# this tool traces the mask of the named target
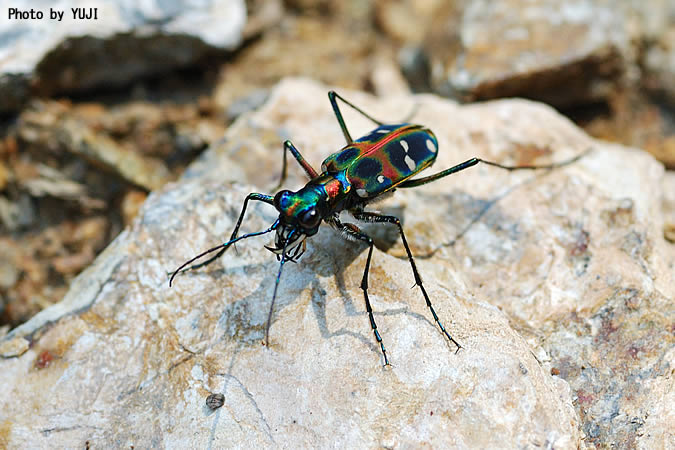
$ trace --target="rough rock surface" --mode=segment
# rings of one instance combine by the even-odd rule
[[[645,60],[645,64],[648,78],[649,86],[655,91],[661,93],[665,93],[672,104],[675,104],[675,73],[675,24],[670,29],[661,36],[657,44],[648,50]]]
[[[642,57],[642,65],[645,87],[659,96],[664,96],[671,104],[675,104],[675,43],[675,2],[668,0],[654,0],[650,2],[644,2],[637,0],[630,0],[621,6],[625,8],[628,21],[628,26],[634,36],[633,39],[645,48]],[[675,149],[671,153],[671,162],[675,157]],[[666,166],[670,165],[666,161]]]
[[[246,8],[243,0],[221,0],[164,2],[157,0],[142,2],[113,1],[92,3],[86,0],[67,0],[53,1],[17,0],[2,9],[3,18],[0,27],[0,112],[17,109],[28,94],[30,89],[46,94],[65,91],[80,91],[102,86],[121,86],[140,76],[147,76],[192,63],[214,49],[232,50],[240,43],[246,19]],[[42,12],[43,19],[31,19],[21,15],[9,18],[10,7],[27,14]],[[62,19],[50,18],[50,10],[63,12]],[[73,8],[79,8],[88,18],[74,17]]]
[[[568,106],[580,102],[605,100],[616,86],[625,67],[625,59],[629,41],[621,12],[615,5],[595,0],[577,0],[565,3],[552,0],[513,0],[497,2],[481,0],[470,2],[464,11],[459,31],[462,50],[449,61],[441,64],[446,69],[436,70],[434,83],[438,91],[446,94],[461,95],[473,99],[481,99],[514,96],[526,96],[559,106]]]
[[[430,173],[476,156],[512,165],[562,161],[590,147],[592,152],[573,165],[554,171],[509,173],[483,165],[413,190],[402,190],[375,207],[401,217],[426,286],[442,321],[464,348],[456,355],[434,324],[413,279],[400,242],[393,244],[392,233],[367,226],[386,250],[375,250],[371,271],[371,302],[393,366],[385,369],[372,336],[359,287],[366,255],[361,246],[342,240],[327,227],[310,240],[302,260],[285,268],[271,329],[270,347],[261,345],[278,262],[261,246],[270,240],[250,239],[207,268],[178,276],[170,289],[165,272],[229,235],[248,191],[269,192],[278,179],[282,141],[290,137],[314,167],[344,143],[322,86],[296,79],[280,83],[262,110],[239,117],[221,144],[209,150],[178,182],[149,197],[138,218],[73,284],[66,298],[0,340],[0,431],[0,441],[10,446],[113,446],[229,447],[233,446],[446,447],[536,447],[575,448],[583,444],[639,444],[645,448],[672,445],[672,338],[675,250],[663,239],[662,167],[643,152],[592,140],[548,107],[518,99],[462,107],[432,96],[400,96],[379,100],[361,93],[343,93],[376,117],[396,120],[420,104],[413,121],[429,126],[439,137],[440,155]],[[259,231],[277,216],[271,206],[253,203],[242,230]],[[350,110],[344,115],[354,137],[373,126]],[[224,393],[224,405],[214,412],[204,403],[211,393]],[[290,160],[289,189],[302,185],[301,170]]]

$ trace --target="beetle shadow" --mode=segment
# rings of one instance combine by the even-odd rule
[[[379,356],[380,350],[373,337],[362,294],[357,300],[352,295],[353,289],[360,286],[361,277],[359,274],[355,287],[346,281],[345,269],[356,261],[367,250],[367,246],[359,242],[348,241],[342,238],[333,230],[327,229],[315,240],[309,243],[311,250],[295,264],[286,264],[274,308],[272,319],[272,324],[285,307],[296,301],[299,293],[309,288],[311,293],[311,303],[322,337],[329,339],[333,337],[347,335],[359,340]],[[225,307],[219,318],[218,327],[226,337],[246,345],[258,345],[264,339],[271,300],[279,264],[273,257],[268,262],[209,270],[209,276],[215,280],[226,276],[235,277],[234,273],[242,270],[253,276],[259,273],[265,273],[254,292],[232,302],[225,298]],[[343,304],[345,315],[352,317],[362,315],[364,326],[353,331],[343,326],[331,331],[326,313],[327,292],[319,278],[334,277],[336,287]],[[424,315],[413,312],[407,307],[374,311],[375,317],[405,314],[426,322],[434,328],[434,323]],[[294,283],[291,296],[284,288],[284,275],[304,264],[312,269],[302,268]],[[377,285],[370,284],[369,291],[371,297],[378,295]],[[361,270],[365,270],[365,258],[362,262]],[[378,225],[382,228],[396,228],[383,225]],[[420,292],[420,301],[424,300]],[[274,335],[269,338],[274,341]],[[264,304],[261,299],[267,300]]]
[[[323,276],[334,276],[339,294],[343,301],[345,313],[349,317],[361,316],[363,325],[356,331],[341,326],[331,330],[326,312],[327,293],[317,278],[313,277],[311,283],[311,302],[315,317],[319,325],[321,336],[326,339],[339,336],[350,336],[358,340],[369,348],[375,354],[382,358],[381,350],[374,337],[365,306],[365,300],[362,294],[355,300],[351,295],[345,279],[345,268],[354,262],[363,253],[367,251],[367,246],[357,242],[349,242],[341,239],[348,244],[340,251],[327,251],[331,263],[322,266],[313,273]],[[420,321],[433,328],[437,328],[430,315],[414,312],[407,306],[380,310],[374,309],[373,313],[376,320],[380,317],[405,315],[415,320]],[[385,239],[393,234],[387,232],[386,228],[394,228],[394,243],[400,238],[396,227],[388,224],[369,224],[364,230],[375,239],[372,230],[385,229],[381,234]],[[376,284],[370,283],[368,292],[371,298],[381,295]],[[360,291],[361,274],[355,284],[351,286],[352,292],[355,287]],[[382,213],[396,215],[395,209],[388,209]],[[360,270],[365,270],[365,258],[362,258]],[[374,261],[379,255],[374,252],[371,267],[372,271]],[[423,304],[425,299],[419,291],[419,301]],[[386,346],[388,336],[382,335]],[[359,302],[360,308],[355,306],[355,302]],[[447,341],[450,348],[454,345]],[[412,268],[409,273],[412,279]]]
[[[346,314],[352,316],[365,314],[365,307],[360,312],[355,305],[344,277],[344,268],[353,263],[368,248],[360,243],[343,240],[334,230],[322,230],[318,240],[309,241],[309,251],[296,263],[286,263],[282,275],[272,317],[272,324],[286,306],[297,300],[298,294],[310,286],[313,300],[319,291],[324,293],[318,295],[325,298],[325,292],[318,277],[335,277],[336,286],[343,303]],[[256,289],[249,294],[232,302],[225,298],[226,306],[219,318],[218,327],[224,331],[225,335],[235,340],[255,345],[265,338],[265,332],[279,264],[270,253],[270,260],[262,263],[215,269],[209,271],[209,276],[216,280],[221,277],[236,277],[235,273],[243,270],[252,277],[259,273],[264,274]],[[284,280],[292,270],[300,270],[294,281],[291,296],[284,284]],[[320,320],[322,327],[326,324],[325,320]],[[347,245],[334,245],[336,241]],[[315,264],[318,259],[322,260],[322,264]],[[310,266],[310,270],[302,266]],[[261,299],[267,300],[264,304]]]
[[[499,208],[498,203],[517,189],[533,182],[542,175],[537,175],[523,181],[510,186],[503,191],[486,199],[473,196],[469,192],[457,189],[448,194],[435,194],[423,192],[418,193],[424,203],[446,205],[446,216],[456,219],[448,224],[453,230],[451,239],[441,243],[426,253],[414,254],[415,258],[422,259],[430,259],[439,251],[444,248],[452,247],[459,241],[478,223],[483,223],[490,229],[506,233],[511,240],[517,240],[520,235],[518,221],[513,219],[505,210]]]

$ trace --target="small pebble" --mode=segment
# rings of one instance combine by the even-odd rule
[[[220,393],[215,393],[217,394],[212,394],[208,396],[206,400],[206,404],[211,410],[215,410],[223,406],[225,397],[224,396],[224,395]]]

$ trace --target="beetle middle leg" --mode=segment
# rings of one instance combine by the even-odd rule
[[[338,99],[353,109],[372,122],[379,126],[385,125],[385,122],[376,119],[338,94],[334,91],[329,91],[328,96],[332,107],[348,145],[352,144],[354,142],[348,130],[341,111],[337,102]],[[416,105],[409,114],[401,121],[406,122],[416,113],[418,108]]]
[[[369,115],[359,108],[338,94],[334,91],[329,91],[328,96],[334,112],[348,145],[352,144],[354,142],[348,130],[340,109],[337,103],[337,98],[343,102],[380,127],[384,123]]]
[[[362,231],[356,225],[349,223],[343,224],[336,217],[329,221],[339,232],[343,233],[345,238],[353,240],[359,240],[365,242],[369,245],[369,249],[363,277],[360,287],[363,291],[365,301],[366,309],[368,313],[371,326],[377,342],[379,343],[385,362],[385,366],[389,365],[387,354],[381,337],[377,328],[368,295],[368,277],[374,244],[372,238]]]
[[[447,331],[439,319],[434,309],[424,286],[411,251],[404,233],[400,219],[394,216],[383,215],[371,212],[359,211],[355,211],[351,214],[358,220],[375,223],[391,223],[397,226],[410,264],[412,269],[416,285],[420,287],[428,308],[429,308],[436,323],[448,339],[457,346],[456,353],[462,347]]]

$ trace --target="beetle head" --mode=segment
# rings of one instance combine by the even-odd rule
[[[274,205],[279,212],[279,225],[276,231],[275,248],[266,247],[279,256],[285,247],[287,256],[288,254],[291,260],[300,256],[300,244],[302,244],[302,251],[304,251],[306,237],[316,234],[324,216],[325,209],[325,202],[321,193],[314,189],[306,187],[297,192],[283,190],[277,193],[274,198]]]

